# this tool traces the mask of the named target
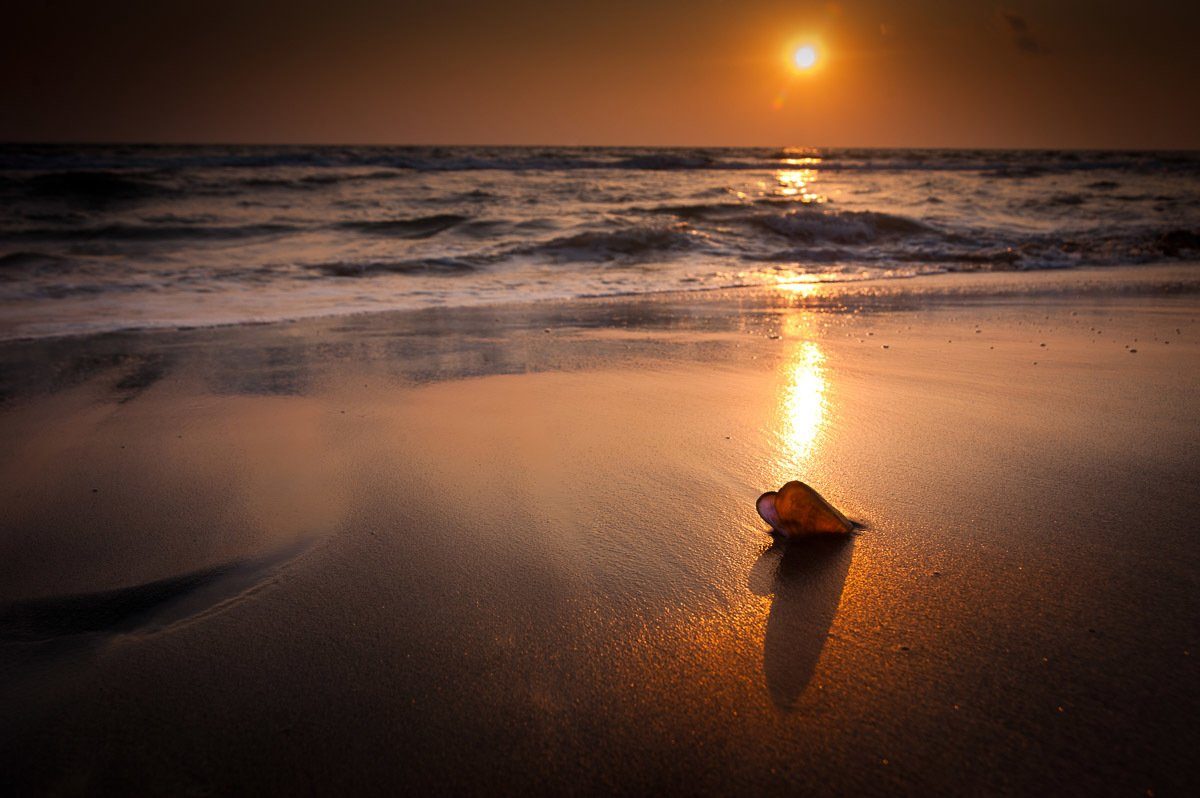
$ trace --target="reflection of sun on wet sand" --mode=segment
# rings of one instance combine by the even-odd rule
[[[750,587],[758,596],[771,596],[771,607],[766,624],[763,643],[763,667],[767,688],[773,702],[782,709],[792,709],[798,702],[815,671],[840,600],[854,545],[852,538],[817,536],[778,542],[763,552],[750,573]],[[806,473],[819,444],[827,417],[825,357],[814,337],[813,319],[805,314],[791,314],[783,321],[787,333],[798,338],[781,370],[783,384],[779,394],[776,473],[785,477]],[[790,294],[803,295],[813,290],[811,283],[787,288]]]
[[[780,468],[785,473],[801,473],[819,439],[826,408],[826,383],[823,373],[824,355],[815,341],[809,340],[796,344],[791,360],[784,369],[785,387],[781,393],[780,412],[782,419],[779,435],[781,445]]]

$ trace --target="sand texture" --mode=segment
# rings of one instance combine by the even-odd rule
[[[7,343],[0,352],[0,793],[598,793],[1182,795],[1200,793],[1200,542],[1200,280],[1191,266],[1062,274],[950,276],[886,287],[738,291],[332,318],[297,323]],[[753,501],[792,478],[809,482],[862,529],[774,546]]]

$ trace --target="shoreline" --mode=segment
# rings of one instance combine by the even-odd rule
[[[0,337],[0,347],[38,341],[87,339],[95,336],[189,332],[246,327],[314,323],[345,318],[381,315],[484,311],[490,308],[509,309],[646,300],[685,301],[691,297],[703,302],[708,294],[718,297],[759,294],[769,296],[783,290],[801,294],[813,309],[854,300],[866,302],[878,301],[882,296],[912,294],[912,299],[959,301],[975,298],[1031,295],[1039,282],[1064,292],[1093,291],[1099,286],[1126,283],[1151,288],[1156,283],[1177,283],[1186,291],[1200,291],[1199,264],[1184,260],[1134,265],[1068,267],[1049,269],[980,271],[946,271],[934,273],[857,279],[808,281],[799,278],[774,284],[762,283],[620,293],[412,307],[341,310],[290,317],[246,319],[182,325],[160,324],[9,337]],[[916,284],[918,290],[906,292],[901,286]],[[997,293],[989,294],[986,285],[992,283]]]

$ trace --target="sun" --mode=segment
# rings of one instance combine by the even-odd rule
[[[818,55],[816,49],[813,45],[807,44],[799,47],[794,51],[792,60],[796,67],[801,70],[809,70],[817,63]]]

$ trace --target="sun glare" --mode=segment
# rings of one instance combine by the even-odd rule
[[[798,69],[803,70],[811,69],[817,63],[817,53],[815,48],[811,45],[802,45],[796,49],[793,55],[793,62]]]
[[[804,341],[791,353],[790,363],[783,368],[784,385],[780,398],[780,405],[781,473],[804,473],[810,457],[819,443],[827,405],[826,384],[823,365],[825,358],[819,346],[814,341]]]

